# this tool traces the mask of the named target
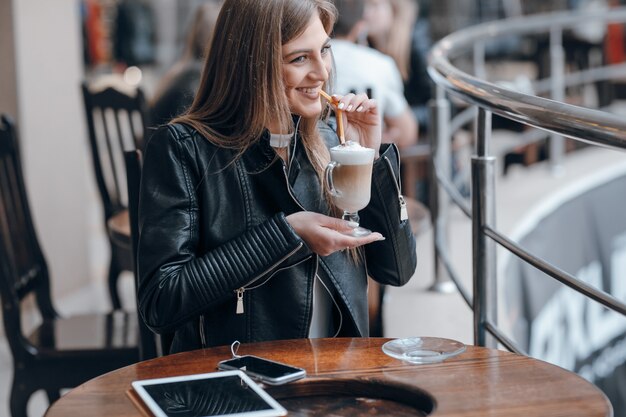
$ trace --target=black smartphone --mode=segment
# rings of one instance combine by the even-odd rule
[[[251,355],[246,355],[222,361],[218,363],[218,369],[225,370],[241,370],[254,379],[272,385],[278,385],[297,380],[302,378],[307,374],[304,369],[277,362]]]

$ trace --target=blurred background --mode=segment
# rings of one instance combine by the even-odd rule
[[[149,102],[156,96],[162,79],[183,57],[187,38],[197,8],[207,2],[199,0],[0,0],[0,113],[11,115],[18,127],[25,178],[36,228],[48,261],[52,282],[52,295],[62,315],[84,310],[107,311],[111,306],[106,291],[106,277],[109,265],[109,247],[91,161],[81,83],[126,85],[130,89],[141,89]],[[428,37],[423,54],[435,42],[453,31],[482,22],[537,13],[570,10],[602,10],[623,3],[616,0],[410,0],[415,4]],[[415,308],[416,293],[392,293],[387,295],[397,302],[389,306],[385,336],[443,333],[471,344],[471,311],[454,299],[424,291],[433,280],[428,233],[420,239],[418,279],[412,283],[424,306],[448,305],[441,309],[441,322],[431,321],[418,330],[407,319],[406,309]],[[506,38],[490,44],[488,74],[493,78],[523,91],[534,79],[541,78],[546,66],[545,37],[532,39]],[[624,60],[623,31],[609,32],[604,25],[589,25],[569,32],[565,48],[593,62],[609,54],[616,60]],[[0,327],[0,416],[8,415],[8,388],[11,382],[12,358]],[[511,149],[502,155],[513,166],[528,166],[545,160],[545,147],[536,145]],[[467,196],[467,147],[459,146],[456,170],[459,190]],[[123,308],[133,310],[134,304],[132,274],[126,271],[120,284]],[[580,90],[573,100],[590,101],[599,107],[607,97],[606,84],[592,91]],[[419,180],[411,192],[426,208],[429,204],[424,182]],[[35,398],[29,407],[33,415],[42,415],[48,403],[44,395]],[[609,86],[611,98],[624,95],[624,82]],[[468,246],[457,250],[460,265],[466,266],[470,255]],[[34,326],[39,318],[34,314],[23,323],[24,327]],[[494,120],[510,131],[519,132],[521,127]],[[428,141],[427,132],[421,131],[420,144]],[[463,144],[463,133],[456,139]]]

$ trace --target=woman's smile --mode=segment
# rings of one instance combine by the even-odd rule
[[[295,89],[307,98],[312,99],[310,100],[315,100],[319,99],[319,91],[321,87],[299,87]]]

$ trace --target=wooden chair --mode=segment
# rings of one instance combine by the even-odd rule
[[[125,163],[127,176],[128,202],[128,209],[132,242],[133,260],[137,260],[137,248],[139,236],[138,220],[139,192],[141,179],[142,161],[142,154],[140,150],[133,150],[124,152]],[[138,319],[140,342],[140,356],[141,360],[145,360],[168,354],[173,335],[167,334],[156,335],[146,326],[143,320],[138,313]],[[134,276],[135,278],[135,290],[137,294],[139,280],[135,262]]]
[[[136,316],[119,311],[106,314],[95,314],[61,318],[53,306],[50,293],[50,285],[46,261],[39,244],[32,220],[20,163],[16,132],[10,119],[2,115],[0,122],[0,294],[5,332],[12,352],[14,368],[14,377],[10,397],[10,409],[13,417],[26,417],[27,401],[32,393],[40,389],[45,390],[51,403],[60,397],[60,389],[74,387],[94,377],[138,361]],[[41,317],[41,324],[30,334],[23,334],[23,311],[22,300],[34,298],[34,308]]]
[[[113,307],[118,310],[121,306],[117,285],[118,276],[124,271],[133,271],[133,263],[126,195],[126,179],[123,155],[124,151],[142,148],[146,127],[146,102],[141,89],[137,89],[134,94],[128,93],[110,86],[100,91],[94,91],[84,82],[82,87],[92,158],[96,181],[103,205],[105,226],[109,237],[111,256],[108,277],[109,290]]]

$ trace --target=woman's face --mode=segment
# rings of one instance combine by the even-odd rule
[[[393,24],[393,9],[390,0],[365,0],[364,19],[366,21],[368,33],[373,36],[385,36],[390,31]]]
[[[311,20],[303,33],[282,46],[283,66],[283,79],[291,112],[306,118],[316,117],[322,110],[322,105],[319,94],[323,84],[327,81],[331,67],[330,40],[319,17],[315,15]]]

